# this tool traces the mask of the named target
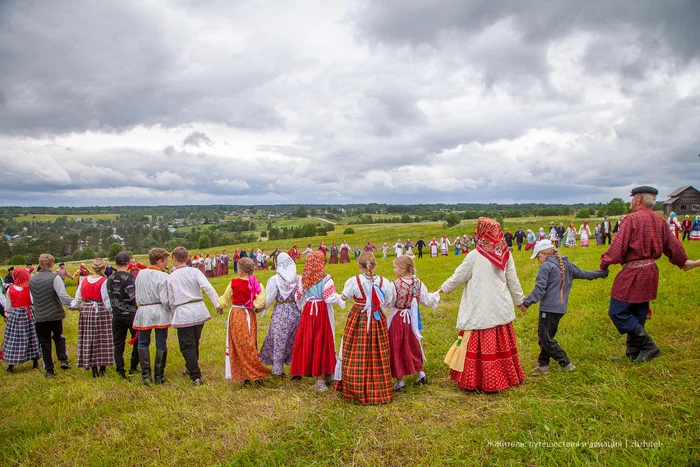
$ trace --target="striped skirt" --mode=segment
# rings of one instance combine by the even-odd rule
[[[4,355],[4,359],[8,365],[17,365],[33,359],[41,357],[38,340],[34,324],[33,308],[29,308],[29,312],[24,308],[10,308],[11,312],[7,313],[7,318],[2,349]]]
[[[112,316],[110,312],[106,310],[101,301],[88,301],[83,303],[80,313],[78,324],[78,347],[77,351],[78,357],[77,366],[86,369],[97,366],[111,366],[115,364],[114,359],[114,350],[112,328]]]
[[[369,333],[367,329],[367,318],[364,312],[364,305],[356,303],[350,312],[343,336],[342,346],[342,380],[336,382],[335,388],[347,399],[354,400],[362,404],[380,404],[392,402],[393,397],[389,334],[384,314],[380,312],[381,318],[378,322],[371,316]]]
[[[472,330],[469,338],[463,371],[450,370],[450,377],[454,380],[464,389],[473,391],[498,392],[520,384],[524,381],[524,373],[520,364],[514,331],[511,323],[483,330]]]

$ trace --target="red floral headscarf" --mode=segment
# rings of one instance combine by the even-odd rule
[[[30,275],[29,271],[24,268],[18,267],[14,269],[13,273],[14,285],[25,288],[28,286]]]
[[[476,249],[479,253],[500,269],[504,270],[507,262],[510,256],[508,247],[506,243],[499,223],[492,219],[483,217],[478,219],[477,226],[477,239]]]
[[[307,290],[326,276],[325,269],[325,262],[326,258],[323,252],[318,250],[308,255],[302,275],[302,281],[303,289]]]

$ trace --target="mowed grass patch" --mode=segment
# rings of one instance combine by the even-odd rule
[[[662,258],[657,263],[661,272],[659,299],[651,304],[654,313],[646,328],[664,352],[662,357],[648,364],[614,363],[609,359],[624,352],[624,336],[619,335],[607,316],[610,287],[620,266],[613,266],[608,280],[576,281],[557,338],[577,368],[571,374],[558,371],[554,363],[551,375],[534,377],[530,373],[539,352],[536,335],[538,306],[518,314],[514,324],[526,380],[522,386],[497,394],[467,393],[450,380],[447,366],[441,361],[458,333],[454,326],[462,289],[444,296],[437,310],[423,308],[425,367],[431,385],[416,387],[414,376],[406,378],[408,389],[387,406],[365,407],[346,401],[334,391],[319,394],[310,389],[313,380],[268,379],[262,389],[224,381],[225,320],[207,302],[213,317],[204,327],[200,361],[206,386],[195,389],[181,373],[185,365],[178,348],[176,330],[170,330],[166,386],[142,387],[137,378],[122,382],[109,367],[107,377],[95,380],[84,370],[59,371],[56,380],[48,381],[27,363],[17,368],[16,374],[0,374],[0,435],[5,442],[0,444],[0,465],[219,465],[593,465],[687,465],[700,462],[697,446],[700,433],[698,331],[700,324],[700,271],[683,272]],[[417,259],[418,276],[434,292],[464,258],[451,254],[446,257]],[[513,252],[524,293],[532,289],[538,265],[526,252]],[[596,269],[603,246],[565,250],[570,259],[583,269]],[[65,330],[71,361],[76,363],[77,313],[69,310]],[[358,271],[355,264],[326,266],[339,288]],[[340,342],[350,304],[344,311],[336,307],[336,344]],[[391,257],[384,262],[379,255],[377,273],[392,279]],[[370,239],[385,238],[408,233],[390,225]],[[270,312],[259,321],[258,344],[262,344],[270,322]],[[218,293],[223,293],[230,276],[211,280]],[[685,244],[691,257],[700,257],[700,244]],[[274,271],[258,271],[257,275],[264,284]],[[634,446],[643,441],[650,447]]]

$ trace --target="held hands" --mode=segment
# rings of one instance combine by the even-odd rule
[[[688,259],[685,263],[682,268],[684,271],[688,271],[695,268],[696,267],[700,266],[700,260],[695,260],[695,261]]]
[[[526,312],[528,307],[524,304],[520,304],[522,305],[517,305],[517,308],[522,312]]]
[[[216,312],[221,315],[222,313],[223,315],[223,308],[219,306],[219,307],[216,308]]]

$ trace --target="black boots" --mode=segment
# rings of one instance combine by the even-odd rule
[[[640,363],[651,360],[660,356],[661,352],[642,326],[638,324],[634,330],[630,333],[633,337],[634,341],[639,348],[639,352],[637,356],[634,360],[636,363]]]
[[[32,369],[38,369],[39,367],[38,359],[37,358],[33,358],[35,359],[32,359]]]
[[[624,356],[616,357],[612,358],[612,361],[616,362],[619,361],[623,361],[627,359],[632,360],[636,359],[639,354],[640,350],[636,341],[636,338],[629,332],[626,336],[626,352]]]
[[[142,377],[142,383],[146,384],[150,384],[152,381],[151,376],[150,353],[149,348],[139,348],[138,351]]]
[[[92,367],[91,368],[93,378],[97,378],[99,375],[98,371],[98,367],[94,366]]]
[[[164,384],[165,381],[164,376],[164,372],[166,364],[167,358],[167,351],[156,350],[155,362],[154,367],[154,380],[155,384]]]

